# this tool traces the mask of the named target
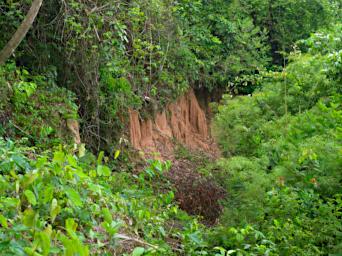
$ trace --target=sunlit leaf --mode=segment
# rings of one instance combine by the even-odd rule
[[[121,152],[120,150],[116,150],[114,155],[114,159],[117,159],[119,156]]]
[[[36,197],[34,193],[30,190],[26,190],[25,189],[24,194],[31,205],[36,205],[37,203]]]
[[[145,248],[141,247],[137,247],[133,250],[132,255],[133,256],[140,256],[144,254],[145,250]]]
[[[73,205],[77,207],[81,207],[83,204],[83,203],[79,194],[77,191],[71,188],[66,188],[65,191],[66,194],[69,199]]]

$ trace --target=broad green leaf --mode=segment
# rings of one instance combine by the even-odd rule
[[[238,242],[242,242],[244,240],[244,236],[243,235],[238,233],[237,235],[236,233],[236,239]]]
[[[109,176],[111,175],[111,171],[109,167],[102,165],[98,165],[97,170],[97,174],[100,176]]]
[[[48,160],[47,156],[43,156],[39,158],[36,163],[36,168],[40,169],[41,168],[46,164]]]
[[[17,166],[24,170],[29,170],[30,168],[30,166],[26,158],[18,154],[12,156],[12,159]]]
[[[0,216],[0,223],[2,227],[7,228],[8,227],[7,220],[1,213]]]
[[[43,192],[42,190],[43,203],[47,203],[51,201],[53,199],[54,187],[52,185],[48,185],[44,190]]]
[[[12,253],[11,255],[20,256],[27,256],[27,255],[24,251],[24,249],[20,243],[14,240],[12,240],[7,243],[5,242],[6,243],[5,246],[1,246],[1,241],[0,244],[0,249],[2,253],[3,251],[1,250],[5,249],[9,249]]]
[[[78,155],[80,158],[84,156],[86,151],[85,146],[85,144],[83,143],[79,145],[78,151]]]
[[[77,238],[76,232],[75,234],[78,224],[73,220],[75,219],[69,218],[65,221],[65,227],[67,231],[70,236],[70,237],[75,238]]]
[[[34,248],[25,247],[24,250],[27,255],[32,256],[43,256],[43,255],[37,252],[36,252]]]
[[[59,235],[59,239],[62,243],[64,248],[64,255],[67,256],[73,256],[77,254],[78,255],[82,255],[81,251],[78,251],[78,242],[77,237],[71,239],[68,237],[62,234]]]
[[[77,167],[77,162],[75,158],[73,157],[75,156],[73,156],[69,154],[68,156],[67,154],[68,163],[73,167]]]
[[[111,223],[112,221],[112,216],[109,209],[107,208],[103,208],[102,211],[103,216],[106,222]]]
[[[43,231],[38,233],[38,239],[37,239],[42,250],[43,255],[46,256],[48,255],[50,250],[51,244],[51,235],[52,229],[51,231],[51,226],[49,226]]]
[[[36,205],[37,203],[36,197],[34,193],[30,190],[25,190],[24,194],[31,205]]]
[[[63,244],[65,248],[65,255],[70,256],[78,255],[81,256],[88,256],[89,254],[89,250],[88,246],[83,245],[81,241],[76,234],[77,224],[74,220],[70,218],[66,220],[66,229],[71,239],[63,234],[59,232],[58,238]]]
[[[102,194],[102,186],[101,186],[97,184],[92,183],[88,183],[88,186],[89,190],[90,190],[96,193],[101,194]]]
[[[114,159],[117,159],[119,156],[121,152],[120,150],[116,150],[114,155]]]
[[[1,203],[7,208],[15,208],[19,206],[20,202],[21,201],[17,198],[13,198],[9,197],[7,198],[1,199]]]
[[[35,211],[29,208],[30,209],[26,209],[23,214],[23,224],[27,226],[28,227],[34,227],[35,223],[36,215]]]
[[[196,244],[201,244],[201,241],[197,233],[192,233],[190,234],[189,235],[190,239]]]
[[[22,180],[21,184],[23,188],[23,189],[27,187],[31,184],[38,178],[39,174],[36,172],[30,172],[26,174],[25,174],[24,178]]]
[[[102,151],[101,151],[98,156],[97,160],[97,164],[100,165],[102,164],[102,161],[104,156],[104,152]]]
[[[60,165],[62,165],[64,163],[65,159],[65,155],[62,151],[58,151],[54,153],[53,162],[55,162],[59,164]]]
[[[69,199],[73,205],[77,207],[81,207],[83,204],[83,203],[79,194],[77,191],[71,188],[66,188],[65,191],[66,194]]]
[[[166,235],[165,229],[161,226],[158,227],[160,228],[158,228],[162,236],[165,237]]]
[[[61,208],[58,204],[58,203],[57,199],[54,198],[51,203],[50,214],[52,224],[53,223],[55,219],[59,212],[60,212]]]
[[[82,179],[88,178],[88,174],[87,176],[81,169],[76,169],[75,171],[74,169],[75,174],[81,178]]]
[[[214,247],[214,250],[219,250],[221,254],[224,254],[226,251],[227,250],[222,247],[216,246],[218,247]]]
[[[141,247],[137,247],[133,250],[132,255],[133,256],[140,256],[144,254],[145,250],[145,248]]]
[[[54,254],[58,255],[62,255],[62,249],[58,247],[52,247],[50,248],[50,252],[52,255],[56,255]]]

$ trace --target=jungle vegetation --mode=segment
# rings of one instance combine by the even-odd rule
[[[0,255],[65,255],[69,256],[106,255],[304,255],[342,255],[342,33],[342,3],[338,0],[46,0],[0,0],[0,185]],[[147,160],[143,163],[127,142],[128,109],[140,110],[142,116],[152,116],[154,112],[186,92],[189,88],[224,91],[222,101],[211,104],[216,113],[212,120],[213,133],[223,156],[214,162],[206,161],[198,172],[224,190],[226,195],[220,202],[222,212],[214,225],[206,225],[202,216],[190,215],[181,209],[175,199],[175,189],[166,176],[172,165],[171,161]],[[67,126],[68,120],[76,120],[80,123],[81,145],[75,145]],[[190,159],[195,156],[186,151]]]

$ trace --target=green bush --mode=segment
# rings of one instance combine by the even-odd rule
[[[18,68],[12,63],[0,67],[0,136],[9,137],[28,138],[29,145],[33,145],[43,148],[58,144],[62,141],[71,142],[71,132],[68,130],[66,122],[69,119],[77,120],[78,118],[74,95],[69,91],[64,88],[58,87],[55,83],[56,75],[54,69],[44,75],[35,75],[31,74],[24,68]]]
[[[60,147],[53,154],[37,155],[32,149],[19,147],[10,141],[0,140],[0,235],[1,239],[0,246],[2,255],[89,255],[94,252],[98,255],[111,255],[115,252],[128,252],[124,246],[127,242],[143,251],[145,255],[173,255],[174,245],[167,243],[169,239],[177,241],[179,245],[178,250],[187,255],[198,255],[205,244],[202,238],[202,226],[195,219],[188,216],[179,209],[173,201],[174,195],[171,189],[155,192],[155,184],[163,181],[163,173],[170,168],[170,164],[157,161],[152,161],[147,169],[136,176],[123,172],[114,173],[105,164],[106,158],[101,154],[96,158],[80,149],[77,154],[73,154],[69,149]]]
[[[262,84],[262,88],[254,93],[252,97],[237,96],[233,98],[228,95],[224,97],[223,103],[219,108],[219,112],[214,123],[214,132],[226,155],[234,155],[239,154],[251,156],[261,142],[262,132],[262,127],[265,123],[274,121],[284,116],[286,117],[304,112],[317,104],[319,100],[330,101],[326,98],[335,98],[336,104],[339,104],[339,94],[341,94],[341,78],[340,74],[342,65],[342,52],[335,48],[335,44],[328,44],[331,48],[326,55],[306,53],[308,54],[294,53],[291,58],[292,62],[286,67],[282,73],[278,72],[273,72],[264,74],[264,80]],[[337,38],[342,33],[339,29],[331,37]],[[307,41],[317,38],[314,36]]]
[[[214,130],[224,154],[231,158],[220,160],[213,168],[212,175],[227,191],[228,196],[223,202],[225,208],[220,220],[221,226],[213,230],[211,245],[217,245],[212,241],[217,240],[224,250],[234,249],[237,245],[239,250],[232,252],[238,255],[259,255],[258,247],[266,250],[261,254],[274,255],[336,255],[341,249],[341,196],[342,136],[340,128],[342,124],[341,91],[340,81],[341,53],[337,46],[341,31],[333,28],[331,33],[324,36],[313,35],[309,40],[300,42],[308,46],[305,54],[293,53],[289,64],[282,73],[270,73],[265,76],[262,89],[250,97],[243,96],[232,98],[225,96],[214,122]],[[244,234],[255,234],[255,230],[261,233],[265,240],[258,241],[245,235],[240,244],[231,241],[232,233],[226,229],[232,226],[250,230]],[[329,48],[322,51],[315,50],[323,38],[328,38],[324,45]],[[248,226],[253,226],[253,230]]]
[[[224,225],[230,226],[234,226],[238,223],[242,223],[246,224],[253,223],[258,220],[262,214],[265,194],[272,186],[270,178],[266,174],[260,163],[258,163],[258,159],[250,159],[239,156],[220,160],[215,167],[221,170],[215,174],[216,181],[227,191],[227,195],[224,201],[224,210],[220,219]]]

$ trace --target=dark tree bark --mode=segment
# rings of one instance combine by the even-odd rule
[[[13,53],[18,46],[24,38],[32,25],[37,15],[42,4],[43,0],[33,0],[32,4],[25,18],[16,31],[12,37],[1,51],[0,54],[0,65],[3,65],[6,61]]]

